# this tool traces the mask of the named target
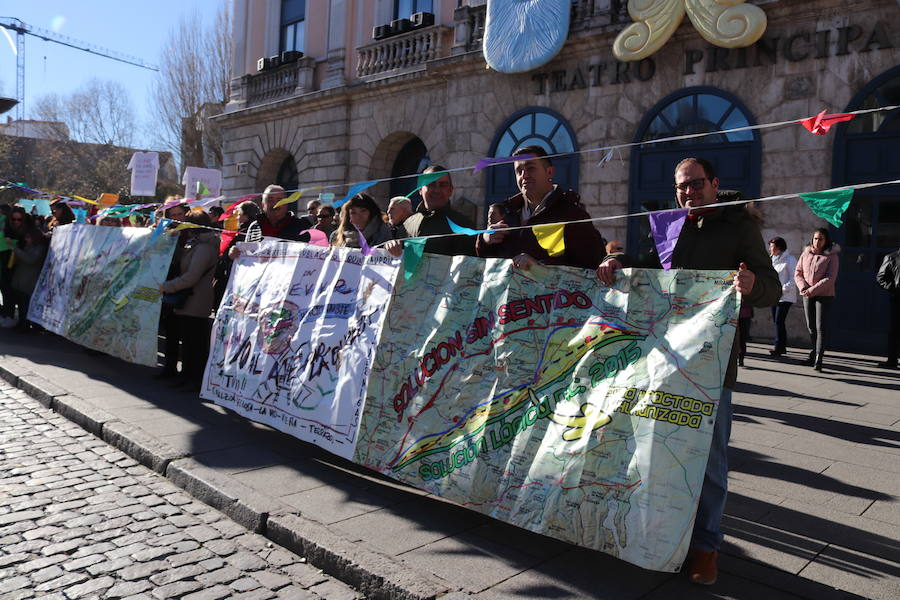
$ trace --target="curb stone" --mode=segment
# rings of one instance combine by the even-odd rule
[[[449,585],[439,585],[434,580],[389,556],[367,549],[320,524],[295,514],[276,514],[268,519],[266,536],[277,544],[306,557],[309,563],[364,593],[367,598],[390,600],[424,600],[442,597],[449,592]]]
[[[164,442],[148,434],[143,430],[133,425],[119,421],[112,421],[104,423],[102,434],[103,440],[122,451],[140,463],[161,475],[165,475],[167,467],[172,461],[186,457],[186,453],[180,452]]]
[[[51,408],[56,412],[79,425],[99,438],[103,438],[102,432],[105,424],[116,422],[120,422],[118,418],[99,407],[74,395],[66,395],[54,398]]]
[[[19,378],[28,375],[33,374],[29,369],[20,367],[14,364],[0,364],[0,377],[15,387],[19,388]],[[3,357],[8,360],[3,362],[8,362],[10,358],[7,354]]]
[[[176,485],[182,488],[195,498],[221,511],[237,522],[253,532],[265,535],[267,519],[271,510],[290,511],[291,507],[271,498],[263,496],[251,488],[191,458],[182,458],[170,462],[166,468],[165,476]]]
[[[18,376],[18,380],[15,385],[30,396],[34,398],[46,408],[51,408],[55,398],[68,395],[67,391],[47,380],[32,373]]]

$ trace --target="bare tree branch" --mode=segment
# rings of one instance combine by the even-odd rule
[[[178,25],[170,32],[166,49],[160,59],[160,72],[151,90],[152,109],[159,124],[157,133],[163,146],[182,158],[183,165],[220,167],[222,163],[222,142],[219,128],[208,117],[221,112],[227,102],[233,44],[231,36],[231,16],[230,2],[222,1],[212,24],[204,28],[201,16],[197,11],[182,18]]]
[[[53,93],[42,96],[36,100],[33,113],[39,120],[62,123],[68,128],[68,137],[61,130],[57,132],[57,138],[62,139],[69,137],[78,142],[114,145],[129,147],[132,143],[136,126],[136,119],[128,91],[118,82],[92,79],[70,95],[63,96]]]

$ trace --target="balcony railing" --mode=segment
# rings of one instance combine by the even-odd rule
[[[315,61],[310,58],[302,58],[295,62],[283,65],[275,69],[248,76],[246,80],[247,100],[247,105],[254,105],[312,91],[314,83],[313,76]]]
[[[444,40],[450,30],[447,26],[435,25],[385,39],[359,48],[358,53],[357,76],[362,78],[402,71],[412,70],[430,61],[443,56]]]

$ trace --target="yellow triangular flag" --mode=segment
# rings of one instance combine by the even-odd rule
[[[239,222],[238,217],[232,216],[224,220],[224,229],[227,231],[237,231],[239,228]]]
[[[176,232],[187,229],[198,228],[202,228],[202,226],[196,224],[190,223],[182,223],[170,231],[170,233]]]
[[[281,206],[287,204],[298,201],[302,194],[304,190],[300,190],[293,193],[287,197],[279,201],[275,206],[276,208]]]
[[[539,244],[547,251],[550,256],[559,256],[563,254],[565,250],[564,233],[564,224],[559,224],[555,225],[537,225],[532,228],[535,236]]]

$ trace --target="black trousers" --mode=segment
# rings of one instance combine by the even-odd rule
[[[817,355],[822,355],[827,345],[827,339],[829,331],[828,319],[832,302],[834,297],[832,296],[818,296],[816,297],[804,297],[804,306],[807,328],[810,336],[813,349]]]
[[[787,337],[786,326],[786,319],[792,304],[791,302],[780,302],[772,308],[772,314],[776,329],[776,333],[774,343],[774,350],[786,350]]]
[[[193,383],[200,384],[208,357],[210,349],[210,339],[212,324],[210,318],[176,315],[177,323],[177,336],[181,344],[182,375]]]

